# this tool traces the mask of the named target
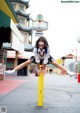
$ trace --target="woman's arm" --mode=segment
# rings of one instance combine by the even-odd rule
[[[47,48],[47,54],[45,56],[43,63],[46,64],[48,63],[48,59],[50,54],[50,50],[51,49]]]
[[[35,59],[37,63],[40,63],[40,61],[39,57],[37,53],[37,48],[34,48],[33,52],[34,52]]]

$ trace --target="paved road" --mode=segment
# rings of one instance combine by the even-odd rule
[[[38,83],[38,77],[36,77],[33,75],[31,75],[27,77],[18,77],[17,81],[18,79],[22,79],[27,81],[26,82],[20,85],[20,86],[8,93],[3,95],[0,95],[0,106],[6,106],[7,108],[7,113],[80,113],[80,83],[77,82],[77,79],[75,79],[72,77],[67,76],[50,74],[51,75],[47,74],[44,77],[44,103],[43,107],[39,107],[38,108],[37,103],[38,98],[37,100],[38,93],[37,95]]]

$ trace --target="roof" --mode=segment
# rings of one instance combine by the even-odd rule
[[[26,27],[20,24],[17,24],[17,28],[19,28],[21,30],[29,32],[32,32],[32,28]]]
[[[17,9],[16,14],[19,15],[23,16],[27,18],[28,21],[29,19],[30,14],[25,13],[20,10],[18,10]]]
[[[0,10],[4,12],[6,14],[11,18],[12,18],[12,19],[16,24],[18,21],[18,19],[16,14],[14,10],[12,5],[9,0],[1,0],[0,3]]]
[[[64,56],[63,55],[62,59],[69,58],[73,58],[75,56],[73,54],[69,54]]]
[[[30,6],[28,4],[30,0],[10,0],[10,2],[18,2],[23,4],[26,5],[26,9],[27,8]]]
[[[47,67],[57,68],[55,66],[51,64],[47,64]]]
[[[9,1],[10,0],[5,0],[7,3],[13,14],[17,22],[18,22],[18,19],[16,14],[12,5]]]
[[[34,47],[30,44],[24,44],[24,49],[27,50],[33,50]]]
[[[27,50],[33,50],[33,46],[30,44],[24,44],[24,49]],[[3,48],[8,49],[13,49],[11,47],[11,43],[3,43]]]
[[[11,49],[13,49],[11,47],[11,43],[6,42],[8,43],[3,43],[3,44],[2,48]]]

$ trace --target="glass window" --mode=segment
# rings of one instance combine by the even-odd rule
[[[25,19],[20,17],[19,18],[19,23],[21,24],[25,24]]]
[[[16,4],[14,3],[12,3],[12,5],[14,9],[15,11],[16,9]]]
[[[20,11],[24,11],[24,5],[20,4],[19,5],[19,9]]]

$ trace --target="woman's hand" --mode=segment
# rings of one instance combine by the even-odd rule
[[[36,64],[38,65],[38,74],[40,74],[41,70],[44,75],[45,73],[46,64],[42,64],[42,67],[40,69],[40,64]]]
[[[45,69],[46,68],[46,64],[42,64],[42,69]]]
[[[45,72],[46,64],[42,64],[42,71],[45,76],[45,74],[46,70]]]

